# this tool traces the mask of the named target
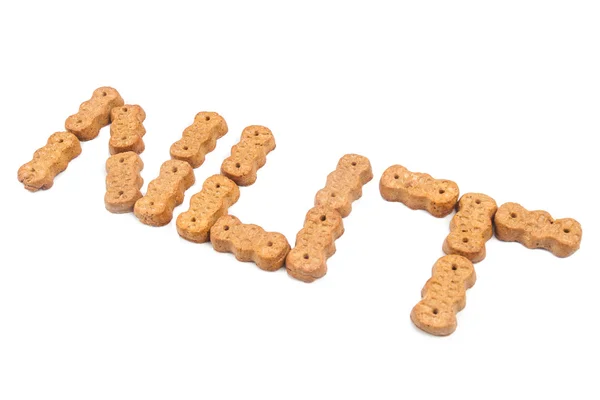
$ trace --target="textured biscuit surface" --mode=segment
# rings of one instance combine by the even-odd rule
[[[214,150],[216,146],[216,141],[227,133],[228,129],[226,122],[217,112],[199,112],[195,117],[193,124],[188,127],[183,131],[182,138],[173,144],[170,149],[171,158],[188,162],[193,168],[197,168],[204,162],[206,154]]]
[[[213,175],[205,180],[201,191],[191,197],[189,210],[180,214],[177,219],[176,224],[179,235],[187,240],[199,243],[203,243],[208,241],[211,228],[220,217],[227,214],[229,207],[237,202],[240,194],[238,186],[232,181],[226,177],[221,175]]]
[[[111,121],[109,147],[110,154],[115,154],[130,151],[140,154],[144,151],[145,146],[142,138],[146,132],[143,122],[146,117],[144,110],[138,105],[123,105],[125,106],[113,108],[111,112]]]
[[[124,102],[117,90],[110,87],[100,87],[94,91],[91,99],[82,103],[77,113],[68,117],[65,122],[65,128],[70,132],[76,135],[80,141],[84,141],[91,140],[98,136],[100,129],[110,123],[111,108],[123,106]]]
[[[221,167],[221,173],[235,182],[240,186],[247,186],[253,184],[257,178],[257,170],[261,168],[266,162],[266,155],[277,147],[276,146],[273,134],[267,127],[257,125],[253,125],[245,128],[242,133],[240,142],[232,147],[231,152],[231,156],[224,160]]]
[[[493,236],[493,227],[492,220],[497,208],[496,202],[490,197],[484,194],[474,193],[467,193],[461,197],[458,203],[457,212],[451,221],[450,226],[451,231],[445,240],[443,246],[443,251],[447,254],[454,254],[463,256],[475,263],[484,259],[486,254],[485,243]]]
[[[149,183],[146,195],[139,199],[135,204],[134,209],[134,213],[141,222],[148,225],[157,226],[162,226],[168,224],[171,220],[173,216],[173,211],[176,206],[182,203],[184,196],[186,190],[195,183],[195,178],[193,170],[187,162],[176,160],[170,160],[163,163],[160,169],[160,173],[158,177]]]
[[[369,160],[365,157],[354,154],[346,154],[338,162],[336,170],[330,173],[327,178],[326,186],[317,193],[315,197],[315,205],[327,207],[338,211],[342,217],[348,216],[352,209],[352,202],[362,196],[362,186],[371,180],[373,177],[372,169]]]
[[[131,151],[114,155],[109,158],[106,163],[106,169],[107,173],[106,182],[105,205],[107,210],[114,213],[124,213],[133,211],[134,206],[137,200],[142,197],[140,189],[143,184],[143,180],[140,173],[143,168],[143,162],[137,153]]]
[[[70,161],[78,156],[81,152],[81,148],[80,143],[76,136],[68,132],[56,132],[50,136],[45,146],[34,152],[33,159],[19,168],[18,173],[18,180],[23,183],[25,188],[31,191],[35,191],[52,187],[55,176],[66,169]]]
[[[242,224],[240,220],[234,216],[230,215],[224,215],[217,220],[210,230],[210,240],[215,250],[221,252],[232,252],[238,260],[246,262],[251,261],[255,262],[258,267],[267,271],[274,271],[281,268],[290,249],[290,245],[284,235],[274,232],[267,232],[259,226],[252,224]]]
[[[343,234],[344,230],[341,214],[334,209],[321,206],[317,206],[308,211],[305,219],[304,226],[297,235],[295,246],[289,253],[286,260],[286,268],[289,275],[304,282],[311,282],[326,275],[327,269],[326,260],[334,254],[336,250],[335,245],[335,240]]]
[[[466,306],[466,290],[474,285],[476,278],[474,266],[468,259],[457,255],[448,255],[441,258],[434,264],[431,277],[427,282],[422,290],[422,299],[413,309],[411,313],[411,319],[416,326],[424,331],[437,336],[445,336],[454,332],[457,325],[456,314]]]
[[[519,204],[515,203],[504,203],[495,214],[496,238],[505,241],[516,241],[531,249],[538,248],[546,249],[559,257],[567,257],[579,249],[582,236],[582,227],[576,220],[569,218],[555,220],[547,211],[529,211]]]
[[[436,217],[443,217],[451,213],[455,206],[459,196],[459,189],[457,184],[452,181],[439,179],[435,179],[428,174],[412,172],[400,165],[395,165],[388,168],[383,174],[380,181],[380,192],[383,198],[388,201],[394,201],[403,203],[411,209],[420,209],[425,210]]]

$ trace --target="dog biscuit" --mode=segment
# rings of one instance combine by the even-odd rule
[[[427,282],[422,290],[422,300],[412,309],[410,317],[414,324],[420,329],[433,335],[440,336],[449,335],[455,331],[457,325],[456,314],[466,306],[466,290],[470,288],[475,284],[476,278],[475,270],[472,262],[462,256],[454,255],[447,255],[439,259],[434,265],[432,271],[432,276]]]
[[[68,117],[65,122],[65,128],[70,132],[76,135],[80,141],[84,141],[91,140],[98,136],[100,129],[110,123],[111,110],[115,107],[123,106],[124,102],[117,90],[110,87],[100,87],[94,91],[90,100],[84,102],[80,105],[78,113]]]
[[[106,163],[106,169],[107,173],[106,182],[106,193],[104,198],[106,209],[113,213],[124,213],[133,211],[134,205],[142,196],[140,189],[144,183],[140,173],[144,166],[142,160],[135,152],[130,151],[110,156]]]
[[[228,132],[228,128],[224,119],[217,112],[200,112],[195,116],[194,123],[185,129],[180,140],[172,144],[170,150],[171,158],[188,162],[194,169],[203,164],[206,154],[214,150],[216,146],[216,141]]]
[[[380,192],[383,198],[388,201],[400,202],[414,210],[425,210],[434,216],[440,218],[448,215],[453,211],[459,196],[459,190],[458,185],[454,182],[449,180],[435,179],[428,174],[412,172],[400,165],[395,165],[388,168],[383,174],[380,181]]]
[[[114,107],[111,112],[111,119],[112,121],[110,129],[109,150],[111,155],[131,151],[140,154],[144,151],[145,146],[142,138],[146,132],[143,122],[146,117],[144,110],[138,105],[125,105],[121,107]]]
[[[80,143],[76,136],[68,132],[56,132],[50,136],[45,146],[34,152],[33,159],[19,168],[18,173],[18,180],[23,183],[25,188],[30,191],[36,191],[40,189],[48,189],[52,187],[54,179],[58,174],[66,169],[70,161],[78,156],[81,152],[81,148]]]
[[[176,224],[179,235],[185,239],[193,242],[202,243],[209,241],[209,237],[211,228],[220,217],[227,214],[229,207],[236,203],[239,198],[240,193],[237,185],[227,177],[220,175],[213,175],[207,179],[203,184],[202,190],[191,197],[189,210],[180,214],[177,219]]]

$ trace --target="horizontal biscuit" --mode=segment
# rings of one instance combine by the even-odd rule
[[[145,147],[143,140],[146,130],[143,123],[146,117],[144,110],[138,105],[125,105],[121,107],[114,107],[111,112],[111,119],[112,121],[110,129],[109,150],[111,155],[131,151],[140,154],[144,151]]]
[[[111,108],[123,106],[124,102],[117,90],[110,87],[100,87],[94,91],[91,99],[86,101],[81,104],[77,113],[68,117],[65,122],[65,129],[76,135],[80,141],[84,141],[91,140],[98,136],[100,129],[110,123]]]
[[[216,146],[216,141],[228,132],[228,128],[224,119],[217,112],[199,112],[195,117],[193,124],[187,127],[183,132],[181,139],[172,144],[170,150],[171,158],[188,162],[194,169],[203,164],[206,154],[214,150]]]
[[[109,158],[106,163],[106,169],[107,173],[106,182],[106,191],[104,200],[106,209],[113,213],[121,213],[132,212],[135,204],[138,199],[142,197],[140,190],[143,184],[143,180],[140,173],[144,166],[140,157],[134,152],[130,151],[114,155]]]

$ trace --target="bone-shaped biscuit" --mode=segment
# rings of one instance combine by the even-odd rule
[[[106,169],[107,173],[106,182],[106,191],[104,199],[106,209],[113,213],[124,213],[133,211],[136,201],[142,197],[140,190],[143,184],[143,180],[140,173],[144,166],[142,160],[135,152],[130,151],[110,156],[106,163]]]
[[[78,156],[81,152],[81,146],[79,141],[76,136],[68,132],[56,132],[50,136],[45,146],[34,152],[33,159],[19,168],[18,173],[18,180],[24,184],[25,189],[32,191],[36,191],[40,189],[48,189],[52,187],[54,179],[58,174],[66,169],[70,161]]]
[[[134,213],[141,222],[148,225],[157,226],[162,226],[168,224],[171,220],[173,216],[173,211],[175,207],[183,202],[185,191],[195,183],[195,176],[192,168],[186,161],[170,160],[163,163],[160,169],[160,173],[158,177],[149,183],[146,195],[139,199],[135,204],[134,209]]]
[[[425,210],[436,217],[443,217],[451,213],[455,206],[459,196],[459,190],[458,185],[454,182],[449,180],[435,179],[428,174],[412,172],[400,165],[395,165],[388,168],[383,174],[380,181],[380,192],[384,200],[404,203],[405,205],[414,210]]]
[[[335,170],[328,175],[326,186],[317,193],[315,197],[315,205],[327,207],[338,211],[342,217],[348,216],[352,209],[352,202],[356,200],[362,196],[362,186],[369,182],[373,177],[372,169],[369,160],[365,157],[354,154],[347,154],[340,159]]]
[[[506,203],[499,207],[495,215],[496,237],[503,241],[516,241],[531,249],[542,248],[547,250],[559,257],[565,257],[569,256],[579,249],[582,236],[582,227],[576,220],[569,218],[555,220],[547,211],[530,211],[516,203]]]
[[[445,240],[443,246],[443,251],[447,254],[454,254],[463,256],[475,263],[479,262],[485,258],[486,252],[485,243],[493,236],[493,227],[492,220],[497,208],[496,202],[490,197],[484,194],[474,193],[467,193],[461,197],[458,203],[457,212],[452,219],[450,225],[450,233]]]
[[[286,268],[289,275],[302,281],[309,283],[324,276],[327,271],[326,260],[336,252],[335,240],[343,234],[344,230],[341,214],[334,209],[321,206],[317,206],[308,211],[306,216],[303,229],[297,234],[295,246],[289,253],[286,259]]]
[[[240,194],[238,186],[228,178],[221,175],[214,175],[206,179],[203,185],[202,190],[191,197],[189,210],[179,215],[176,222],[177,230],[180,236],[192,242],[203,243],[209,241],[210,229],[220,217],[227,214],[229,207],[236,203]]]
[[[111,110],[115,107],[123,106],[124,102],[117,90],[110,87],[100,87],[94,91],[91,99],[84,102],[80,105],[78,113],[68,117],[65,122],[65,128],[70,132],[76,135],[80,141],[84,141],[91,140],[98,136],[100,129],[110,123]]]
[[[237,260],[245,262],[252,261],[260,268],[267,271],[274,271],[282,267],[286,257],[290,249],[290,245],[284,235],[274,232],[267,232],[259,226],[252,224],[242,224],[240,220],[234,216],[230,215],[224,215],[217,220],[210,230],[210,240],[215,250],[221,252],[230,252],[234,254]]]
[[[257,125],[253,125],[245,128],[242,133],[240,142],[232,147],[231,152],[231,156],[224,160],[221,167],[221,173],[235,182],[240,186],[247,186],[253,184],[257,178],[257,170],[261,168],[266,162],[266,155],[277,147],[276,146],[273,134],[267,127]]]
[[[410,317],[414,324],[420,329],[433,335],[442,336],[449,335],[455,331],[457,325],[456,314],[466,306],[466,290],[470,288],[475,284],[476,276],[473,264],[466,258],[456,255],[447,255],[439,259],[433,266],[432,275],[423,288],[421,293],[422,299],[412,310]]]
[[[185,129],[180,140],[172,144],[170,150],[171,158],[188,162],[195,169],[204,163],[205,155],[214,150],[216,146],[216,141],[228,132],[228,128],[224,119],[217,112],[200,112],[195,116],[194,123]]]
[[[131,151],[140,154],[144,151],[145,146],[142,138],[146,132],[143,122],[146,117],[144,110],[138,105],[123,105],[125,106],[113,108],[111,112],[111,124],[110,131],[109,150],[111,155]]]

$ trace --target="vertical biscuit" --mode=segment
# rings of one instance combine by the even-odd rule
[[[237,260],[245,262],[254,261],[259,268],[268,271],[274,271],[282,267],[286,257],[290,249],[290,245],[284,235],[274,232],[267,232],[259,226],[252,224],[242,224],[240,220],[234,216],[228,215],[224,215],[217,220],[210,230],[210,239],[214,249],[219,252],[230,252],[234,254]]]
[[[110,129],[109,150],[111,155],[131,151],[140,154],[144,151],[145,147],[144,143],[142,139],[146,132],[143,122],[146,117],[144,110],[138,105],[125,105],[121,107],[114,107],[111,112],[111,119],[112,121]]]
[[[547,250],[559,257],[565,257],[569,256],[579,249],[582,236],[582,227],[576,220],[569,218],[555,220],[547,211],[529,211],[519,204],[515,203],[504,203],[495,214],[496,237],[503,241],[516,241],[531,249],[542,248]]]
[[[220,217],[227,214],[229,207],[237,202],[240,194],[238,186],[228,178],[221,175],[213,175],[207,179],[203,184],[202,190],[191,197],[189,210],[180,214],[177,219],[176,224],[179,235],[187,240],[198,243],[203,243],[209,240],[210,229]]]
[[[456,255],[448,255],[441,258],[434,264],[431,277],[427,282],[422,290],[422,299],[412,310],[410,317],[414,324],[420,329],[433,335],[442,336],[449,335],[455,331],[457,325],[456,314],[466,306],[466,290],[470,288],[475,284],[476,276],[473,264],[466,258]]]
[[[261,168],[266,162],[266,155],[277,147],[276,146],[273,134],[267,127],[257,125],[253,125],[245,128],[242,133],[240,142],[232,147],[231,152],[231,156],[224,160],[221,167],[221,173],[226,176],[240,186],[247,186],[253,184],[257,178],[257,170]]]
[[[76,136],[68,132],[56,132],[50,136],[45,146],[34,152],[33,159],[19,168],[18,173],[18,180],[23,183],[26,189],[32,191],[36,191],[40,189],[48,189],[52,187],[54,179],[58,174],[66,169],[70,161],[78,156],[81,152],[81,148],[80,143]]]
[[[107,210],[113,213],[124,213],[133,211],[136,201],[142,197],[140,190],[143,184],[143,180],[140,173],[144,166],[142,160],[135,152],[130,151],[110,156],[106,163],[106,168],[107,174],[106,181],[105,206]]]
[[[485,258],[486,253],[485,244],[493,235],[493,227],[492,220],[497,209],[496,201],[487,195],[476,193],[467,193],[461,197],[458,203],[457,212],[451,221],[450,226],[451,231],[445,240],[443,246],[443,251],[447,254],[455,254],[465,257],[474,263],[479,262]]]
[[[65,122],[65,128],[70,132],[76,135],[80,141],[84,141],[91,140],[98,136],[100,129],[110,123],[111,108],[123,106],[124,102],[117,90],[110,87],[100,87],[94,91],[91,99],[84,102],[80,105],[78,113],[68,117]]]
[[[162,226],[168,224],[171,220],[173,216],[173,211],[175,207],[183,202],[185,191],[194,184],[195,178],[193,170],[187,162],[176,160],[170,160],[163,163],[160,169],[160,173],[158,177],[149,183],[146,195],[139,199],[135,204],[134,209],[134,213],[141,222],[148,225],[157,226]]]
[[[383,198],[388,201],[400,202],[414,210],[425,210],[435,217],[441,218],[451,213],[456,205],[459,195],[459,190],[458,185],[454,182],[449,180],[435,179],[428,174],[412,172],[400,165],[395,165],[388,168],[383,174],[380,181],[380,192]]]
[[[228,128],[224,119],[217,112],[199,112],[195,117],[193,124],[188,127],[183,131],[182,138],[173,144],[170,149],[171,158],[188,162],[193,168],[197,168],[204,162],[206,154],[214,150],[216,146],[216,141],[228,132]]]

